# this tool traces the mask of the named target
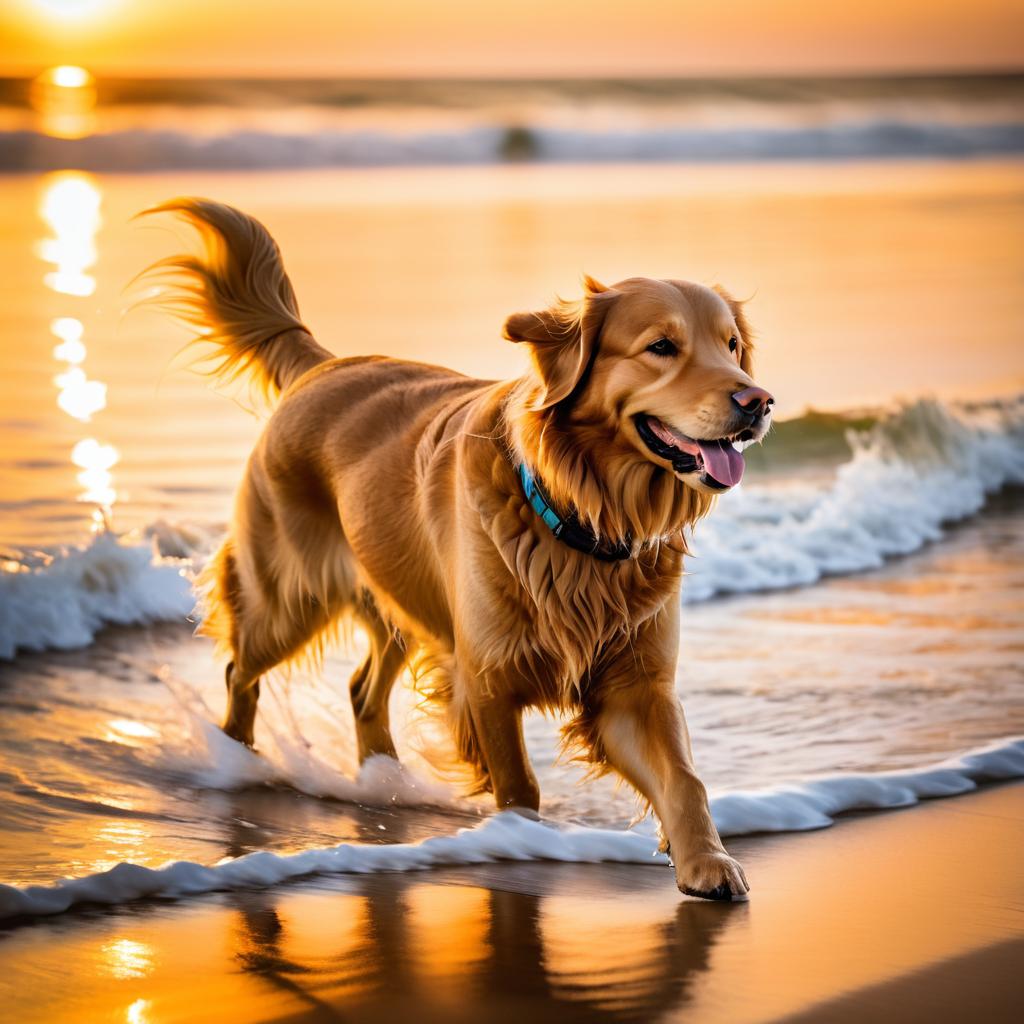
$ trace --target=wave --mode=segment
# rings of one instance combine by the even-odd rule
[[[235,889],[265,888],[304,876],[419,871],[436,867],[510,861],[608,862],[667,865],[669,859],[658,852],[658,840],[651,829],[618,831],[532,820],[504,811],[475,826],[413,844],[342,844],[284,855],[261,851],[208,866],[182,861],[156,869],[123,862],[107,871],[46,886],[0,886],[0,919],[60,914],[79,904],[118,905],[152,897],[174,898]],[[847,811],[904,807],[925,799],[960,794],[974,789],[980,782],[1024,777],[1024,738],[1016,738],[972,751],[956,759],[915,771],[839,775],[759,792],[730,792],[712,799],[712,813],[723,835],[819,829],[832,824],[835,816]]]
[[[63,548],[54,552],[36,552],[0,563],[0,659],[12,659],[17,651],[67,650],[88,646],[102,628],[114,625],[138,625],[161,621],[185,620],[195,603],[185,561],[161,557],[150,543],[126,541],[106,531],[95,534],[88,546]]]
[[[942,537],[944,525],[966,519],[983,508],[988,496],[1006,486],[1024,484],[1024,398],[966,406],[921,399],[885,416],[851,418],[844,430],[847,459],[824,483],[791,482],[770,485],[771,474],[751,474],[747,484],[723,496],[714,512],[695,529],[683,592],[683,602],[694,603],[716,596],[810,585],[829,575],[847,574],[879,567],[890,557],[908,554]],[[210,552],[218,532],[210,527],[160,522],[148,526],[141,537],[99,533],[86,545],[8,559],[0,564],[0,658],[11,659],[16,652],[87,647],[106,626],[187,620],[195,605],[189,581]],[[813,433],[833,455],[844,417],[813,414],[779,426],[779,442],[766,441],[773,459],[790,467],[805,465],[807,454],[817,449],[807,434]]]
[[[771,590],[812,584],[829,575],[847,574],[880,567],[890,557],[909,554],[942,537],[944,524],[961,521],[982,510],[988,496],[1009,485],[1024,485],[1024,398],[966,406],[947,405],[936,400],[919,400],[861,430],[849,429],[845,437],[852,454],[828,483],[741,487],[723,496],[714,512],[694,532],[683,601],[696,602],[718,595]]]
[[[262,169],[483,164],[511,161],[566,162],[609,162],[642,161],[721,162],[801,159],[836,160],[867,158],[962,158],[1024,154],[1024,124],[1010,120],[976,123],[953,121],[919,121],[884,118],[799,125],[704,127],[650,125],[635,130],[612,127],[590,130],[540,124],[473,124],[418,132],[378,130],[319,130],[300,134],[256,129],[218,134],[194,134],[173,129],[112,131],[78,139],[60,139],[30,130],[0,131],[0,170],[17,172],[73,168],[98,172],[130,172],[181,169]]]
[[[918,769],[872,773],[840,773],[760,791],[731,791],[711,799],[712,814],[721,834],[726,837],[769,832],[807,831],[831,826],[838,815],[852,811],[890,809],[911,806],[922,800],[959,795],[975,790],[979,783],[1010,780],[1024,777],[1024,737],[1013,737],[994,742],[941,762]]]

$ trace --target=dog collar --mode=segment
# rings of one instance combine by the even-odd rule
[[[632,546],[622,542],[612,546],[602,545],[592,530],[586,526],[573,514],[563,517],[554,508],[540,482],[525,463],[518,463],[517,471],[524,493],[533,510],[558,540],[572,548],[586,553],[602,561],[619,561],[632,557]]]

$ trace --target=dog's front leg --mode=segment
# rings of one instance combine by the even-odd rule
[[[670,847],[678,888],[686,894],[724,901],[744,895],[749,889],[741,866],[726,853],[711,815],[706,790],[695,771],[685,719],[674,689],[673,673],[665,665],[659,673],[638,679],[635,653],[626,656],[635,669],[630,678],[612,676],[602,680],[588,714],[592,716],[593,734],[605,759],[651,803],[662,824],[663,833]]]
[[[492,791],[498,810],[512,809],[536,815],[540,801],[540,790],[526,751],[522,728],[522,706],[515,696],[516,688],[513,681],[497,669],[486,672],[478,669],[469,644],[459,643],[456,649],[452,721],[457,746],[463,759],[475,767],[481,782]]]
[[[491,680],[474,679],[467,697],[477,742],[484,758],[497,808],[537,813],[540,800],[540,790],[528,758],[522,731],[521,710],[513,700],[494,686]]]

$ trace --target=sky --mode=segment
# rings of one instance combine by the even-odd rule
[[[320,75],[585,76],[785,74],[950,70],[1018,69],[1024,67],[1024,4],[1019,0],[666,0],[515,0],[503,4],[469,0],[4,0],[0,7],[0,74],[32,74],[57,63],[82,64],[98,75]]]

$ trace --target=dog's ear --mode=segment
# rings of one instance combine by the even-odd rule
[[[712,286],[714,291],[727,303],[739,332],[742,345],[740,363],[741,369],[749,376],[753,376],[754,333],[744,312],[744,302],[735,299],[723,286],[717,284]]]
[[[711,287],[726,303],[729,307],[740,335],[741,349],[740,366],[745,373],[752,376],[753,370],[754,333],[744,312],[744,302],[736,299],[722,285],[716,284]]]
[[[533,313],[517,313],[507,317],[502,334],[509,341],[528,344],[534,365],[543,385],[543,392],[534,405],[535,410],[547,409],[571,395],[589,368],[596,352],[597,341],[608,310],[618,294],[587,275],[583,277],[584,297],[576,301],[558,300],[548,309]]]

